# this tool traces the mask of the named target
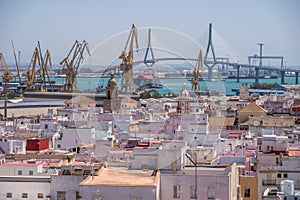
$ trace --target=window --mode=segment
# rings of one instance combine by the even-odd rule
[[[6,195],[6,198],[12,198],[12,193],[8,192]]]
[[[277,173],[277,178],[281,178],[282,176],[280,172],[278,175]]]
[[[66,200],[66,192],[64,191],[57,191],[57,200]]]
[[[80,200],[82,197],[80,195],[79,191],[76,191],[75,196],[76,194],[76,200]]]
[[[250,188],[245,188],[244,193],[244,197],[250,197]]]
[[[208,186],[207,193],[207,199],[215,199],[215,188],[211,186]]]
[[[18,170],[18,175],[22,175],[22,171],[20,170]]]
[[[29,175],[33,175],[33,171],[29,171]]]
[[[28,198],[28,193],[22,193],[22,198]]]
[[[191,185],[190,188],[190,199],[197,199],[197,189],[195,185]]]
[[[288,174],[286,173],[284,173],[283,176],[283,178],[288,178]]]
[[[180,185],[174,185],[173,188],[173,198],[180,198]]]
[[[38,193],[37,196],[37,198],[44,198],[43,195],[43,193]]]
[[[44,129],[48,129],[48,124],[45,124],[45,125]]]

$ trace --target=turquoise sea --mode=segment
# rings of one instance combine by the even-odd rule
[[[248,86],[256,80],[252,79],[240,79],[239,83],[236,82],[236,79],[226,79],[222,80],[220,79],[216,79],[213,81],[199,81],[201,90],[207,90],[221,91],[226,92],[226,95],[235,95],[235,92],[232,92],[232,89],[239,88],[243,84],[248,83]],[[188,79],[180,78],[163,78],[159,80],[164,87],[160,89],[156,89],[162,94],[174,93],[178,94],[182,88],[182,84],[185,82],[187,85],[187,89],[191,89],[191,83]],[[90,77],[86,78],[81,77],[77,79],[78,85],[78,89],[82,91],[99,87],[103,86],[105,87],[109,78]],[[260,79],[259,82],[262,83],[280,83],[280,78],[275,79]],[[285,77],[285,82],[288,84],[295,84],[295,77]],[[57,83],[61,83],[65,80],[62,78],[53,78]],[[120,86],[120,79],[116,78],[119,84]]]

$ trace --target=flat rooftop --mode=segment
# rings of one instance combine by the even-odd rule
[[[118,187],[127,186],[156,186],[158,181],[159,174],[158,173],[154,176],[152,176],[153,172],[153,170],[131,170],[127,168],[121,167],[109,167],[107,168],[102,168],[99,172],[98,176],[94,176],[93,178],[90,176],[80,183],[80,186],[120,186]]]

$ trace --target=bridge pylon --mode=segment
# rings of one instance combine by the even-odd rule
[[[144,60],[144,64],[148,67],[152,67],[155,63],[153,50],[151,44],[151,30],[149,27],[148,32],[148,43],[147,48],[145,54]],[[151,59],[149,60],[147,59],[149,54],[150,52]],[[150,66],[149,64],[150,62]]]
[[[215,53],[212,41],[212,25],[213,24],[209,23],[209,34],[207,47],[204,58],[204,64],[207,68],[208,70],[208,80],[211,81],[212,79],[212,71],[213,67],[217,64],[216,60]],[[213,61],[212,62],[208,62],[207,58],[210,50],[211,50],[213,58],[212,57]]]

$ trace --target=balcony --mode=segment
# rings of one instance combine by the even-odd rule
[[[262,185],[265,186],[277,186],[276,181],[277,180],[262,180]]]

